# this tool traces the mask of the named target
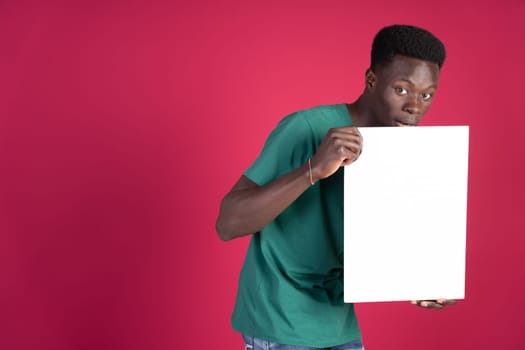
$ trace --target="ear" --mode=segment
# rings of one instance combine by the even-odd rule
[[[369,68],[366,72],[365,75],[365,86],[367,90],[373,90],[376,84],[377,80],[377,78],[374,72]]]

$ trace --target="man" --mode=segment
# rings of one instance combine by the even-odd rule
[[[232,327],[242,333],[247,348],[260,349],[363,349],[360,332],[352,304],[343,303],[343,166],[349,166],[358,159],[362,150],[363,140],[357,128],[373,126],[415,126],[429,109],[438,86],[440,71],[445,58],[445,48],[441,41],[426,30],[411,26],[396,25],[382,28],[374,38],[370,68],[366,71],[364,91],[354,103],[322,106],[294,113],[283,119],[269,137],[260,155],[234,186],[222,201],[216,228],[221,239],[226,240],[253,234],[240,277],[237,299],[232,318]],[[437,309],[454,304],[454,300],[414,301],[420,307]]]

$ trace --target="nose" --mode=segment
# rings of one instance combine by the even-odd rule
[[[403,106],[403,111],[411,115],[416,114],[416,115],[420,113],[420,107],[418,99],[416,96],[411,96],[409,95],[406,100]]]

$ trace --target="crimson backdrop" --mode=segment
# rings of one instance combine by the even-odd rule
[[[471,125],[471,133],[466,300],[442,312],[422,310],[405,303],[362,304],[357,307],[368,349],[525,349],[524,320],[525,270],[522,263],[525,179],[522,95],[525,3],[520,0],[498,1],[283,1],[252,3],[244,1],[136,1],[1,1],[0,12],[0,349],[242,349],[240,337],[230,329],[229,319],[236,291],[236,283],[248,238],[224,243],[217,238],[213,228],[220,200],[259,151],[268,133],[286,113],[319,104],[351,101],[361,92],[373,34],[383,25],[406,22],[428,28],[445,41],[448,51],[438,95],[424,125]]]

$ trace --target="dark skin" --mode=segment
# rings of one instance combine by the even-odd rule
[[[373,126],[416,126],[431,106],[433,97],[437,90],[440,70],[436,63],[397,55],[389,63],[367,70],[365,77],[365,89],[358,99],[347,106],[355,126],[330,129],[311,160],[313,182],[332,176],[341,166],[348,166],[358,159],[363,147],[363,140],[357,128]],[[243,175],[221,202],[220,211],[216,224],[216,229],[221,239],[226,241],[258,232],[279,215],[307,189],[311,186],[309,167],[306,163],[296,169],[263,186],[259,186]],[[424,308],[441,309],[445,306],[455,304],[455,300],[445,299],[414,301],[412,303]]]

